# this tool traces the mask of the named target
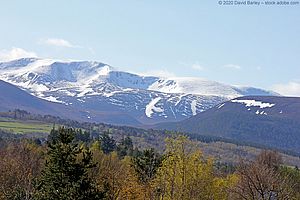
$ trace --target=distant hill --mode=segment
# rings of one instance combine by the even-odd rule
[[[292,151],[300,153],[300,98],[294,97],[257,96],[249,96],[247,97],[240,97],[218,105],[208,110],[181,122],[171,123],[163,123],[155,125],[155,128],[182,131],[202,135],[214,136],[231,139],[242,142],[254,143],[280,149]]]

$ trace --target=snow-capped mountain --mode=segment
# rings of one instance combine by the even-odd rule
[[[0,79],[17,86],[35,96],[50,101],[60,103],[65,105],[92,113],[99,112],[120,111],[129,115],[142,123],[154,123],[164,121],[178,121],[194,115],[227,100],[237,97],[247,95],[275,95],[275,93],[255,88],[244,88],[227,85],[199,78],[167,78],[151,76],[144,76],[116,70],[112,67],[106,64],[98,62],[80,61],[62,61],[49,59],[27,58],[0,63]],[[88,120],[96,116],[91,115],[86,118]]]

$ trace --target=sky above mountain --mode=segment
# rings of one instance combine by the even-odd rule
[[[300,40],[299,36],[300,30],[300,5],[288,6],[220,6],[216,0],[191,1],[109,1],[91,0],[87,1],[73,0],[60,1],[56,0],[46,1],[29,0],[25,1],[2,1],[0,9],[0,60],[4,61],[24,57],[35,57],[80,60],[93,60],[107,63],[120,70],[147,74],[167,76],[189,76],[200,77],[229,84],[240,85],[249,85],[274,90],[282,94],[294,96],[300,96]]]

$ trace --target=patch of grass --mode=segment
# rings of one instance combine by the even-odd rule
[[[0,117],[0,122],[8,122],[17,121],[15,120],[10,118]]]
[[[53,127],[53,125],[51,124],[35,121],[21,121],[3,118],[0,118],[0,129],[2,129],[15,133],[19,134],[32,133],[49,133]]]

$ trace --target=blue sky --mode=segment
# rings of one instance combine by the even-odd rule
[[[217,0],[185,1],[174,0],[164,1],[152,1],[132,0],[122,1],[80,0],[22,1],[11,0],[1,2],[0,11],[0,60],[7,60],[21,56],[36,56],[44,58],[72,59],[81,60],[94,60],[107,63],[120,70],[149,74],[171,76],[192,76],[201,77],[229,84],[255,86],[275,90],[283,94],[295,96],[300,96],[300,5],[296,6],[219,6]]]

